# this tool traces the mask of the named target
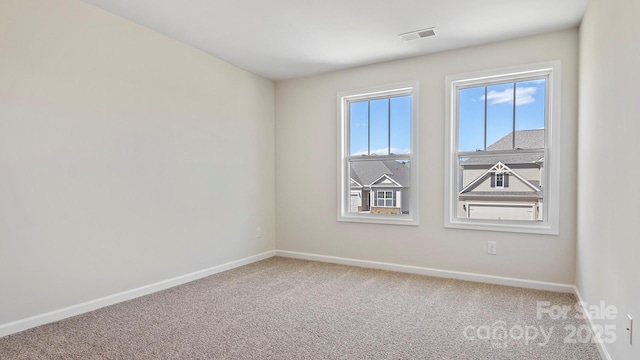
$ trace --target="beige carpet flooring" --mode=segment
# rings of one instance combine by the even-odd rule
[[[586,327],[585,321],[576,318],[574,295],[484,284],[275,257],[157,293],[12,335],[0,338],[0,359],[581,359],[600,359],[595,344],[586,341],[585,332],[572,337],[569,329]],[[547,302],[551,306],[568,306],[572,309],[565,318],[554,320],[547,314],[537,317],[538,301]],[[533,339],[535,327],[539,334]]]

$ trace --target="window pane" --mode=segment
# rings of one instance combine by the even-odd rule
[[[390,122],[391,126],[390,131],[390,142],[391,152],[395,154],[410,154],[411,130],[411,96],[402,96],[400,97],[395,97],[390,99]]]
[[[459,151],[471,151],[484,150],[484,104],[485,86],[480,87],[470,88],[459,90],[458,106],[459,122],[458,141]]]
[[[516,83],[516,122],[515,145],[516,149],[535,149],[544,148],[545,143],[544,132],[546,101],[546,79],[540,79],[538,80],[526,81]]]
[[[360,102],[352,102],[349,106],[349,139],[350,155],[368,155],[368,101],[362,101]]]
[[[461,177],[462,181],[459,185],[459,195],[457,207],[457,217],[464,218],[541,221],[543,220],[544,200],[544,152],[529,154],[520,154],[496,156],[472,156],[459,159]]]
[[[513,129],[513,109],[514,87],[513,83],[504,84],[489,86],[487,88],[486,102],[487,110],[487,130],[486,137],[487,151],[500,150],[513,150],[513,140],[511,136]]]
[[[348,207],[350,213],[368,213],[384,215],[409,214],[410,204],[410,170],[409,159],[399,160],[374,160],[357,158],[350,161],[349,171],[350,179],[350,197]]]
[[[389,155],[389,98],[385,99],[382,99],[370,101],[370,154],[383,155]]]

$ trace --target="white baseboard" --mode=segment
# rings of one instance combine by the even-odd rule
[[[609,360],[613,360],[608,352],[604,343],[595,338],[595,334],[598,333],[595,328],[595,325],[592,318],[591,314],[585,306],[587,303],[583,299],[577,287],[578,286],[574,286],[574,292],[577,298],[581,305],[583,312],[586,316],[594,341],[597,347],[602,359]]]
[[[430,276],[517,287],[566,293],[574,293],[580,298],[577,288],[573,285],[544,282],[479,274],[445,270],[397,264],[296,252],[280,250],[272,250],[263,253],[187,274],[134,289],[49,312],[31,317],[0,325],[0,337],[26,330],[38,326],[57,321],[121,302],[129,300],[173,287],[211,275],[255,262],[274,256],[278,256],[354,266]],[[605,349],[599,343],[601,353],[605,359],[610,359]]]
[[[565,293],[575,293],[575,285],[545,282],[480,274],[436,269],[405,265],[348,258],[312,254],[280,250],[276,250],[276,256],[293,258],[346,265],[385,270],[438,277],[501,285]]]
[[[216,266],[158,282],[112,295],[56,310],[42,314],[0,325],[0,337],[26,330],[34,327],[57,321],[118,303],[163,290],[189,282],[208,276],[255,262],[275,256],[276,251],[273,250]]]

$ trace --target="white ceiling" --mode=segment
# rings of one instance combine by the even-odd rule
[[[232,64],[270,79],[277,80],[303,76],[485,43],[531,35],[578,26],[589,0],[314,0],[134,0],[82,0],[207,52]],[[404,43],[398,38],[398,34],[436,26],[437,36]]]

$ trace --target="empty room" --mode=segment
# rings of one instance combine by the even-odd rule
[[[0,0],[0,359],[640,359],[640,239],[637,233],[640,167],[634,165],[640,125],[640,2],[636,0],[494,0],[304,1]]]

